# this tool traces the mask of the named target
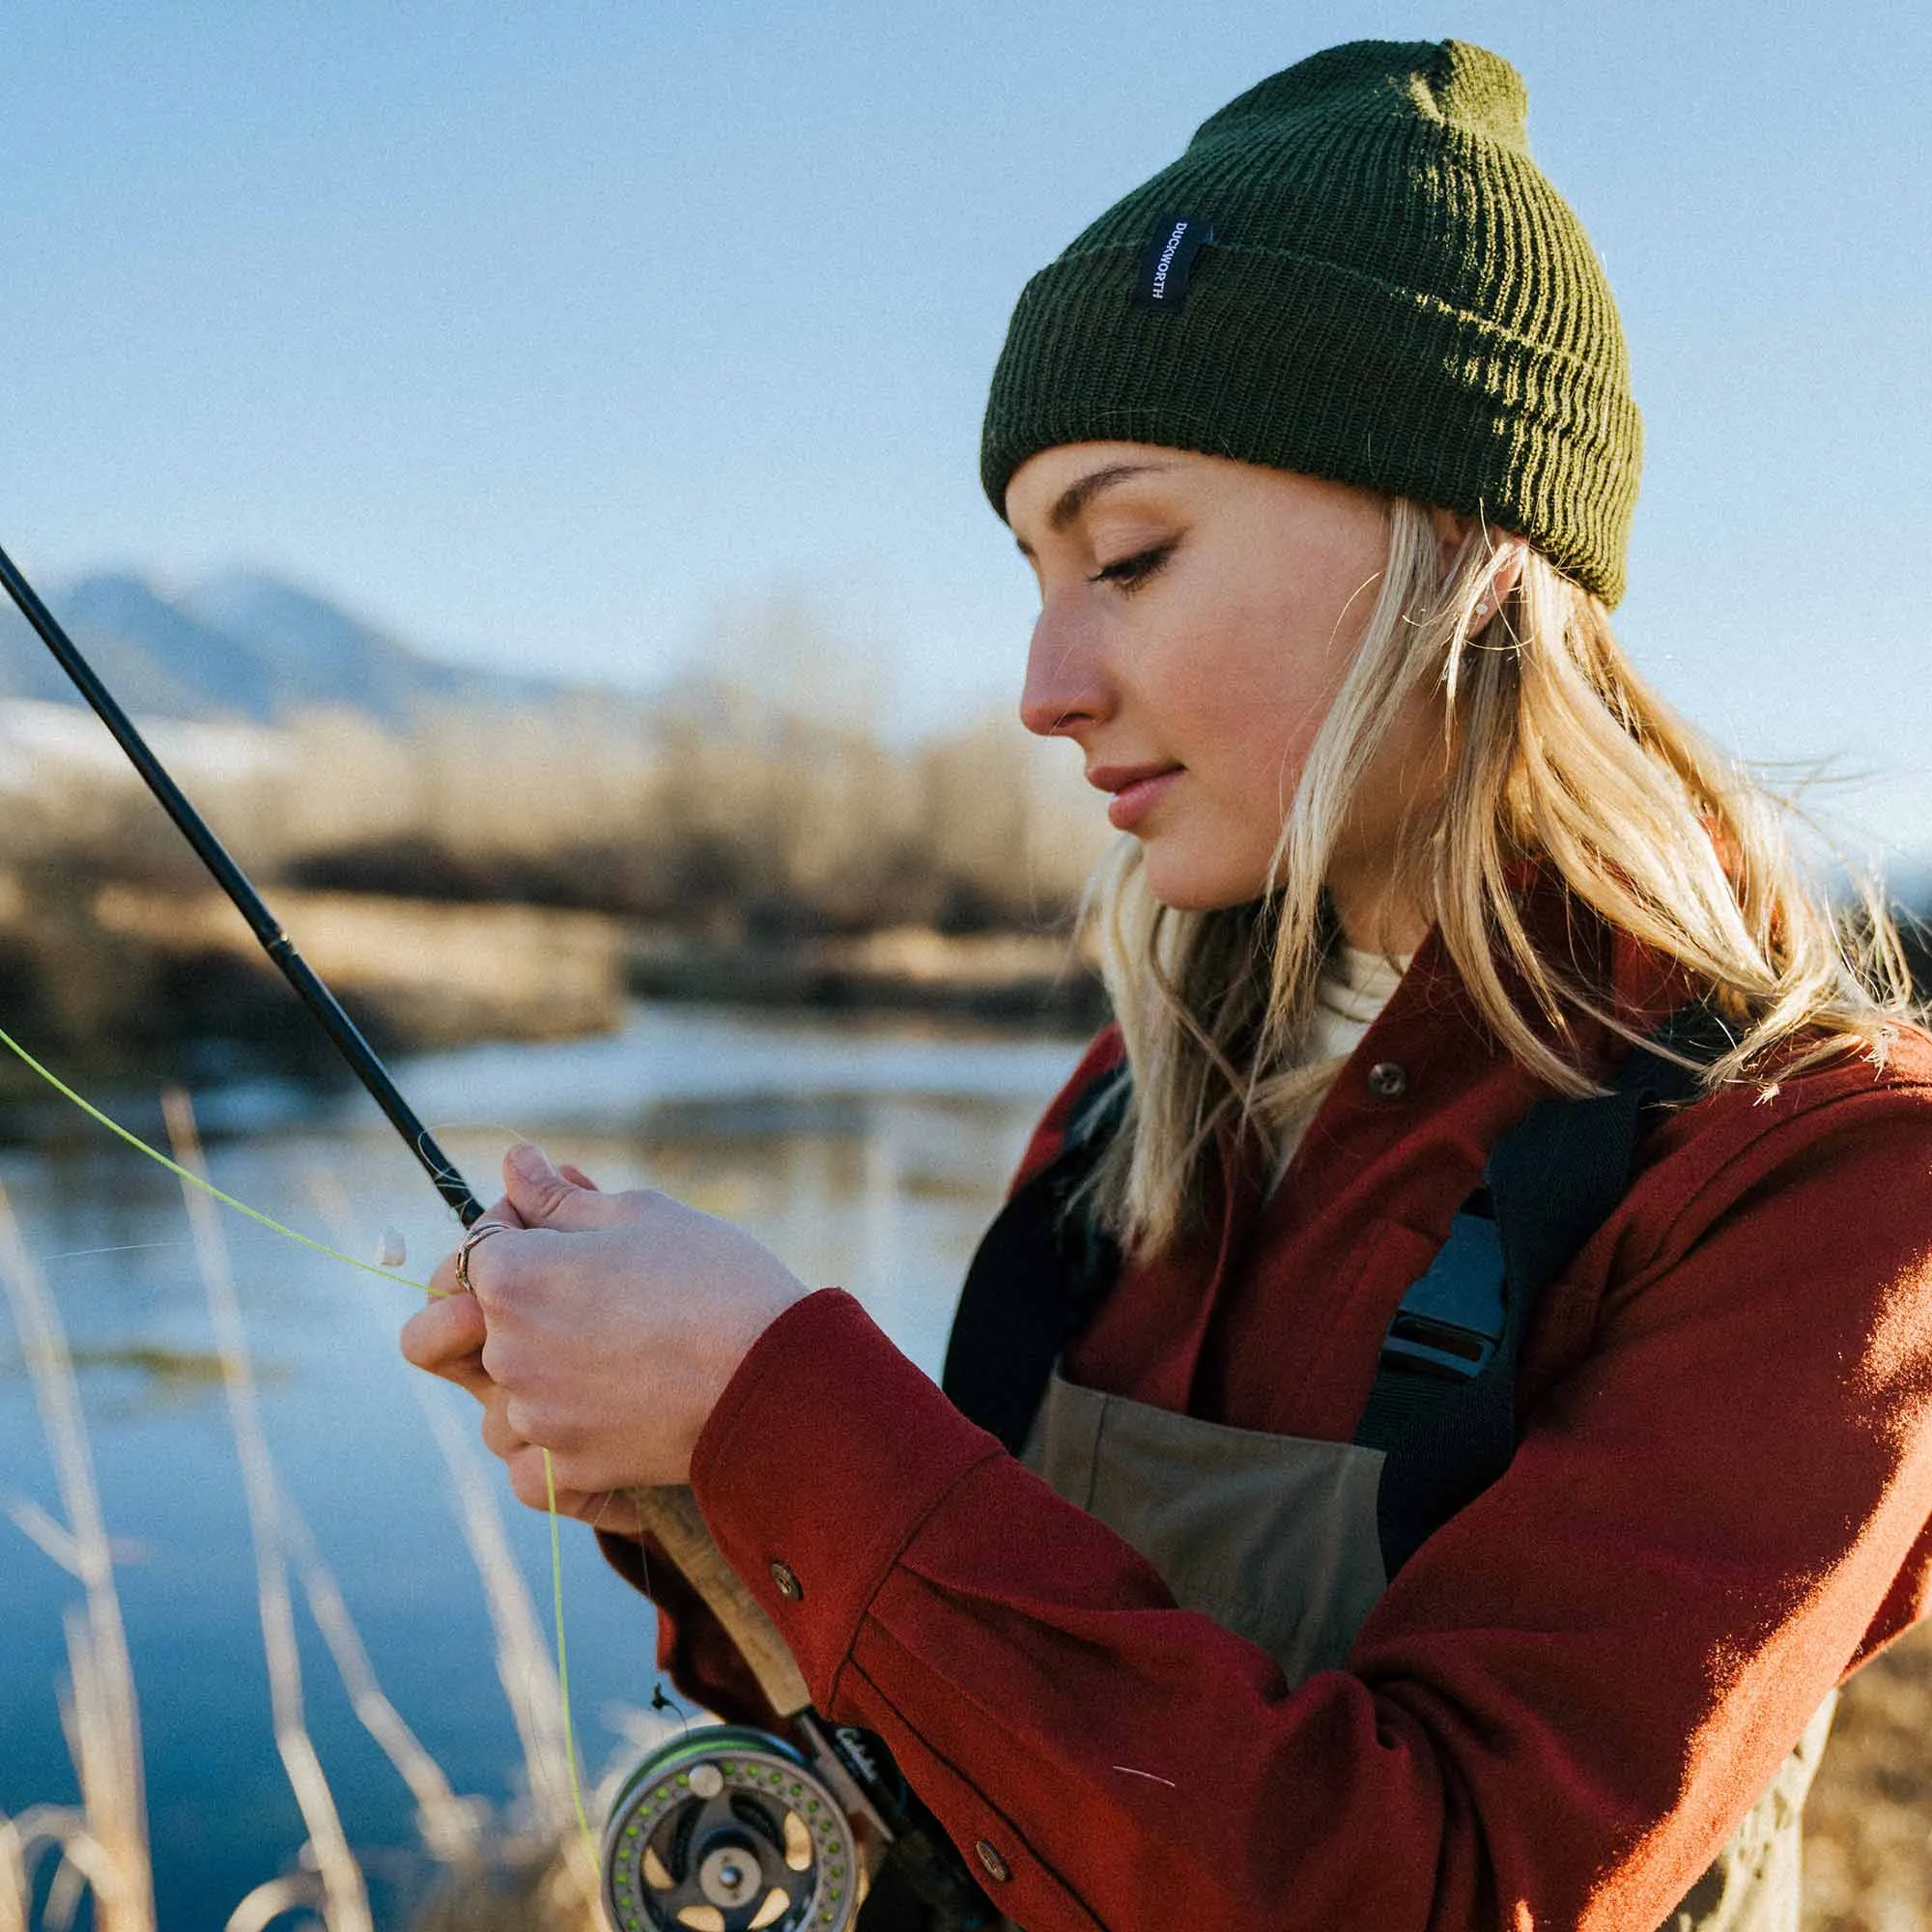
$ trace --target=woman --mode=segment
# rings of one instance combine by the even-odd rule
[[[992,386],[984,480],[1041,586],[1022,718],[1076,745],[1124,838],[1091,904],[1117,1015],[1049,1114],[968,1292],[948,1383],[998,1437],[963,1417],[836,1291],[811,1292],[747,1236],[654,1195],[604,1196],[525,1146],[507,1161],[506,1232],[468,1254],[474,1293],[433,1303],[405,1335],[411,1358],[471,1387],[520,1496],[544,1501],[543,1445],[574,1513],[621,1533],[627,1489],[690,1480],[721,1548],[781,1627],[825,1714],[878,1732],[1012,1919],[1029,1928],[1796,1926],[1797,1815],[1838,1682],[1918,1613],[1932,1513],[1932,1055],[1880,946],[1861,975],[1793,867],[1767,802],[1641,688],[1613,639],[1640,439],[1614,308],[1588,241],[1527,155],[1520,77],[1481,48],[1454,43],[1338,46],[1266,80],[1207,122],[1181,158],[1112,209],[1027,288]],[[730,1701],[715,1635],[660,1572],[684,1677]],[[1473,1425],[1440,1389],[1501,1391],[1500,1416]]]

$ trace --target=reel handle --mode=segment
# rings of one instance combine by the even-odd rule
[[[780,1718],[788,1720],[810,1707],[810,1694],[783,1637],[720,1551],[688,1486],[669,1486],[634,1492],[634,1501],[642,1527],[653,1536],[718,1619],[754,1675],[764,1695]]]

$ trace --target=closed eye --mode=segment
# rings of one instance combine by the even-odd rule
[[[1161,569],[1171,556],[1176,546],[1169,542],[1106,564],[1089,578],[1090,582],[1112,582],[1124,591],[1132,591]]]

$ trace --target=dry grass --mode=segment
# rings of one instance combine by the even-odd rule
[[[281,890],[275,894],[275,910],[310,965],[341,996],[376,1007],[391,1026],[418,1045],[440,1045],[488,1037],[570,1037],[616,1028],[622,1018],[621,926],[609,917],[497,904],[460,905]],[[228,955],[251,970],[260,963],[260,944],[222,894],[208,888],[189,894],[109,884],[94,895],[94,918],[103,932],[167,958]]]
[[[1807,1932],[1918,1932],[1932,1924],[1932,1626],[1921,1626],[1899,1640],[1854,1678],[1842,1696],[1830,1747],[1806,1808],[1804,1925]]]
[[[412,1932],[608,1932],[593,1884],[586,1884],[582,1861],[568,1840],[503,1855],[490,1861],[456,1868],[412,1921]]]
[[[57,1308],[24,1247],[5,1195],[0,1195],[0,1273],[33,1382],[67,1522],[31,1508],[14,1511],[18,1525],[83,1586],[83,1607],[65,1618],[71,1673],[62,1712],[82,1796],[78,1808],[39,1806],[11,1821],[0,1819],[0,1929],[26,1932],[39,1859],[49,1850],[58,1856],[46,1918],[51,1925],[73,1914],[84,1888],[93,1890],[97,1932],[153,1932],[156,1925],[137,1701],[105,1526],[72,1365]]]
[[[231,1424],[241,1463],[256,1562],[259,1615],[270,1679],[275,1743],[303,1820],[319,1884],[317,1903],[327,1932],[374,1932],[363,1873],[349,1845],[324,1769],[306,1725],[280,1488],[261,1420],[241,1309],[217,1206],[208,1192],[184,1180],[182,1189],[222,1362]],[[164,1110],[175,1157],[189,1174],[207,1178],[186,1094],[177,1090],[164,1096]],[[229,1932],[246,1932],[281,1912],[281,1880],[242,1900],[229,1922]]]
[[[462,1926],[491,1932],[603,1932],[594,1861],[578,1827],[570,1781],[562,1689],[537,1609],[515,1560],[489,1470],[469,1430],[453,1413],[448,1390],[428,1378],[414,1377],[410,1384],[444,1463],[456,1513],[489,1609],[497,1673],[516,1727],[523,1757],[524,1790],[521,1813],[486,1838],[473,1828],[458,1841],[459,1822],[446,1814],[440,1831],[421,1799],[420,1781],[396,1761],[419,1797],[419,1824],[426,1846],[446,1869],[418,1924],[418,1932]],[[369,1249],[368,1231],[357,1227],[351,1202],[336,1176],[319,1167],[308,1176],[309,1189],[336,1245],[347,1253]],[[361,1289],[374,1294],[374,1282],[358,1276]],[[482,1809],[469,1800],[472,1818]]]
[[[450,1469],[465,1531],[491,1607],[499,1672],[524,1747],[527,1794],[525,1814],[504,1832],[486,1833],[487,1805],[459,1796],[383,1690],[332,1575],[277,1479],[255,1399],[249,1352],[217,1211],[208,1194],[183,1184],[219,1348],[257,1557],[258,1593],[276,1742],[309,1834],[299,1867],[261,1884],[235,1907],[224,1932],[258,1932],[285,1915],[302,1913],[328,1932],[373,1932],[366,1889],[305,1722],[289,1571],[292,1564],[357,1714],[415,1798],[421,1842],[444,1871],[427,1910],[429,1924],[527,1928],[527,1932],[597,1932],[596,1881],[592,1859],[577,1834],[564,1749],[560,1691],[532,1603],[511,1557],[499,1514],[476,1457],[426,1382],[421,1389],[426,1411]],[[163,1103],[177,1159],[194,1175],[204,1171],[186,1096],[174,1093]],[[339,1186],[319,1186],[340,1240],[349,1218]]]
[[[988,718],[912,746],[886,740],[845,691],[799,689],[797,667],[753,653],[713,668],[713,681],[649,712],[588,701],[537,710],[449,710],[402,735],[347,711],[316,712],[257,734],[259,755],[178,773],[319,970],[393,1046],[583,1032],[613,1024],[621,1008],[620,921],[716,946],[779,948],[915,927],[972,936],[1061,928],[1108,834],[1067,747],[1033,742],[1011,718]],[[7,865],[0,871],[0,999],[11,1031],[81,1070],[178,1070],[178,1041],[218,1042],[213,1064],[320,1068],[313,1033],[132,773],[83,731],[68,754],[0,778],[8,810]]]
[[[316,711],[252,733],[260,751],[243,771],[186,762],[177,775],[256,876],[408,897],[518,900],[654,918],[826,932],[934,923],[953,929],[1027,928],[1058,915],[1079,890],[1106,829],[1066,747],[1039,745],[1010,716],[992,714],[914,745],[889,741],[860,708],[784,686],[770,667],[739,666],[654,707],[649,714],[586,699],[542,708],[451,708],[396,733],[348,710]],[[172,892],[200,881],[195,862],[123,764],[82,732],[83,745],[8,780],[10,872],[0,878],[0,929],[32,918],[43,879],[115,881]]]
[[[419,1390],[452,1477],[460,1518],[482,1579],[496,1631],[497,1666],[525,1750],[526,1797],[515,1817],[497,1829],[482,1800],[461,1798],[384,1692],[331,1572],[277,1478],[261,1416],[230,1259],[212,1199],[185,1182],[184,1193],[215,1335],[248,1508],[275,1738],[308,1834],[291,1866],[255,1887],[230,1912],[224,1932],[262,1932],[272,1924],[319,1926],[326,1932],[374,1932],[368,1893],[304,1719],[292,1571],[360,1718],[415,1799],[422,1846],[442,1870],[422,1924],[523,1932],[599,1932],[596,1873],[574,1819],[557,1679],[534,1605],[516,1568],[481,1459],[426,1381]],[[41,1408],[66,1521],[23,1498],[12,1507],[16,1526],[83,1585],[82,1606],[67,1616],[71,1678],[62,1708],[82,1794],[79,1805],[35,1805],[0,1821],[0,1932],[54,1932],[72,1923],[91,1891],[95,1932],[156,1932],[136,1699],[81,1404],[57,1309],[30,1261],[0,1195],[0,1274]],[[185,1097],[171,1094],[164,1106],[177,1157],[197,1175],[203,1162]],[[347,1209],[338,1186],[329,1205]]]

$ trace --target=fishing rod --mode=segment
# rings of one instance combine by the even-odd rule
[[[248,924],[259,944],[321,1025],[466,1229],[484,1212],[465,1179],[412,1109],[372,1046],[327,985],[302,957],[263,898],[152,751],[146,740],[4,550],[0,550],[0,582]]]
[[[782,1726],[782,1735],[742,1726],[699,1725],[644,1757],[620,1788],[607,1821],[602,1850],[604,1908],[614,1932],[671,1932],[698,1925],[719,1932],[849,1932],[874,1878],[890,1859],[899,1889],[921,1902],[935,1932],[992,1932],[1000,1918],[877,1737],[820,1718],[783,1637],[719,1550],[687,1486],[634,1492],[639,1520],[721,1622]],[[0,582],[121,748],[467,1229],[484,1212],[460,1174],[409,1105],[365,1037],[295,947],[261,896],[4,550],[0,550]]]

